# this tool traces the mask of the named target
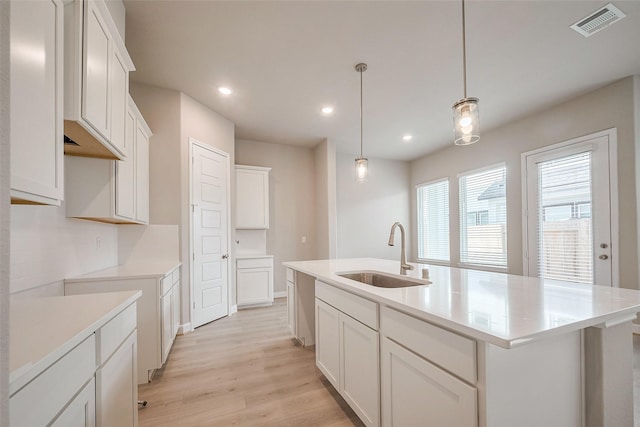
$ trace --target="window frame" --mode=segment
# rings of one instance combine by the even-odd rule
[[[440,265],[451,266],[451,224],[450,220],[451,214],[451,185],[449,177],[444,177],[433,180],[419,183],[415,185],[416,209],[416,260],[419,262]],[[421,222],[423,218],[422,213],[422,201],[420,196],[420,192],[422,188],[433,185],[442,183],[446,181],[447,187],[447,199],[448,204],[447,215],[448,228],[446,233],[447,237],[447,245],[449,250],[447,255],[448,259],[444,260],[420,257],[421,247],[421,237],[420,239]]]
[[[458,187],[458,210],[459,214],[458,227],[459,240],[458,257],[458,267],[475,269],[479,270],[500,272],[505,273],[509,273],[508,244],[508,226],[509,228],[508,217],[507,190],[508,186],[507,179],[509,170],[506,162],[500,162],[459,173],[456,175]],[[494,170],[504,168],[505,182],[505,250],[504,254],[505,260],[505,265],[487,264],[463,261],[463,216],[469,212],[462,212],[464,195],[462,192],[461,178],[479,174]]]

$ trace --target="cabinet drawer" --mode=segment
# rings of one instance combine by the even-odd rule
[[[273,258],[249,258],[245,259],[237,259],[237,269],[254,268],[259,268],[272,267],[273,263]]]
[[[137,322],[136,313],[136,304],[132,304],[120,313],[96,332],[98,359],[98,365],[104,364],[125,339],[136,329]]]
[[[173,284],[177,283],[180,279],[180,276],[181,268],[179,267],[175,269],[172,274],[172,282]]]
[[[475,341],[437,327],[429,323],[415,318],[387,307],[381,307],[381,332],[386,336],[442,368],[458,376],[471,384],[475,384],[477,379],[476,362],[476,345]]]
[[[378,308],[378,304],[335,287],[316,280],[315,285],[315,293],[316,297],[359,321],[364,324],[375,330],[379,330]]]
[[[171,289],[173,285],[172,274],[169,274],[161,279],[161,296],[163,296]]]
[[[55,417],[94,374],[96,357],[95,358],[96,344],[95,338],[93,334],[57,361],[23,388],[10,397],[10,426],[41,426],[48,425]]]
[[[288,281],[294,283],[295,283],[295,272],[293,269],[287,268],[286,273],[287,282]]]

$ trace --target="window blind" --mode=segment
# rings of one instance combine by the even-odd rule
[[[447,180],[437,182],[418,186],[417,190],[418,222],[418,258],[424,260],[449,261],[449,184]]]
[[[592,193],[591,188],[591,152],[585,152],[561,158],[538,163],[538,271],[539,277],[585,283],[593,283],[593,240],[591,214]]]
[[[507,267],[506,189],[506,166],[502,166],[492,169],[459,177],[460,199],[460,259],[462,263],[503,268]]]

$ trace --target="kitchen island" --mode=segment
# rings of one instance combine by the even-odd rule
[[[585,285],[490,272],[429,265],[429,284],[398,288],[376,287],[345,278],[338,274],[357,271],[373,271],[399,275],[400,262],[377,259],[339,259],[292,262],[286,262],[288,279],[294,287],[290,317],[314,333],[304,339],[307,345],[315,343],[317,366],[367,425],[446,425],[492,427],[505,426],[633,426],[632,342],[631,321],[640,310],[640,291]],[[424,266],[414,264],[407,277],[420,282]],[[304,328],[291,327],[295,335],[304,334]]]

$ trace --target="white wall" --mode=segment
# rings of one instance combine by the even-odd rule
[[[154,135],[150,138],[149,157],[150,190],[149,211],[149,224],[179,225],[181,214],[180,205],[181,201],[180,122],[180,93],[176,91],[132,82],[130,86],[130,93]]]
[[[336,151],[335,144],[329,140],[325,140],[315,147],[316,191],[316,237],[317,241],[316,250],[317,257],[321,259],[332,259],[337,257],[337,221],[336,190]]]
[[[373,257],[400,260],[400,233],[396,232],[396,244],[393,248],[387,245],[391,227],[397,220],[405,227],[407,239],[407,251],[411,246],[410,208],[411,204],[410,177],[410,166],[408,162],[374,159],[369,159],[369,177],[367,183],[359,183],[355,181],[354,155],[337,154],[337,222],[338,236],[337,254],[339,258],[360,257]]]
[[[411,178],[412,186],[448,176],[450,183],[451,262],[455,266],[459,261],[459,236],[458,189],[457,174],[500,162],[505,162],[507,167],[507,222],[508,268],[510,273],[523,274],[522,243],[521,153],[606,129],[616,127],[618,131],[618,167],[620,247],[620,287],[638,288],[638,261],[636,207],[634,104],[633,78],[626,78],[600,89],[514,122],[506,126],[482,133],[480,141],[474,145],[462,147],[452,146],[411,162]],[[412,227],[416,230],[415,199],[412,197]],[[412,255],[417,253],[416,242],[412,243]]]
[[[93,221],[66,218],[64,207],[29,205],[11,205],[10,242],[11,246],[10,263],[11,291],[14,296],[42,296],[63,294],[63,279],[117,265],[117,226]]]
[[[286,292],[286,271],[281,262],[314,259],[316,255],[316,213],[315,162],[313,149],[285,145],[243,140],[237,140],[235,146],[236,164],[271,167],[269,175],[269,199],[270,226],[266,234],[266,244],[267,254],[274,254],[274,292]],[[302,243],[301,237],[306,235],[306,243]]]

